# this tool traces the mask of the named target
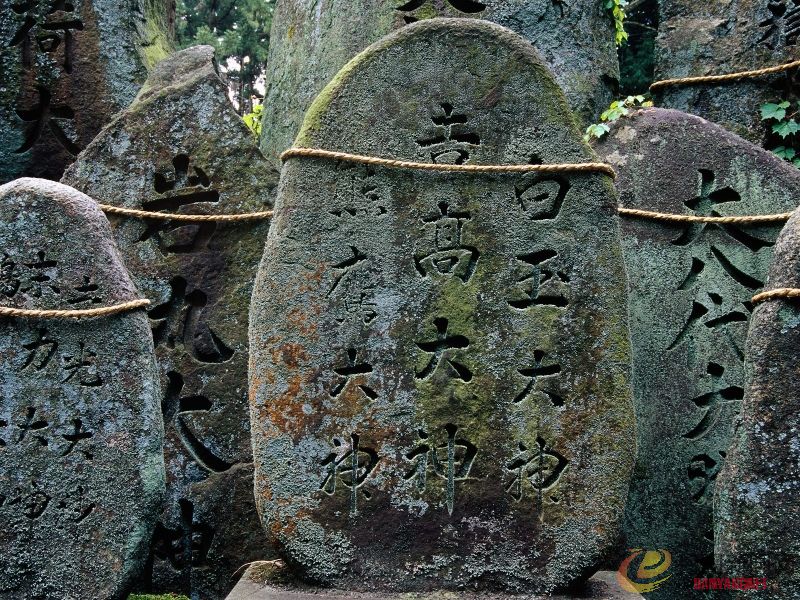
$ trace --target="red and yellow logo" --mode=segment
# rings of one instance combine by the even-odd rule
[[[632,592],[644,593],[654,591],[666,582],[673,574],[665,575],[670,568],[672,563],[671,552],[664,550],[658,550],[630,549],[631,554],[621,564],[617,572],[617,580],[622,589]]]

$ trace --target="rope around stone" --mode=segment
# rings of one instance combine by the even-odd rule
[[[655,82],[649,88],[651,92],[664,87],[682,85],[694,85],[706,83],[720,83],[748,78],[754,78],[786,71],[800,67],[800,60],[784,64],[766,68],[720,75],[698,76],[670,79]]]
[[[772,300],[781,299],[791,299],[800,298],[800,289],[794,288],[780,288],[772,290],[766,291],[756,295],[752,299],[752,303],[759,303]]]
[[[126,208],[103,204],[98,204],[99,208],[106,213],[135,217],[143,219],[168,220],[191,222],[235,222],[261,220],[267,219],[272,217],[275,212],[271,210],[258,212],[237,214],[201,215],[187,214],[165,213],[155,212]]]
[[[280,159],[285,162],[293,158],[321,158],[390,168],[445,172],[490,173],[579,173],[585,172],[601,173],[615,179],[616,172],[611,165],[604,163],[546,164],[530,165],[468,165],[425,163],[361,155],[311,148],[290,148],[281,154]]]
[[[792,213],[785,213],[764,215],[724,216],[700,216],[665,213],[620,207],[619,206],[618,211],[620,215],[666,221],[675,222],[731,224],[747,224],[770,223],[786,221],[791,217]]]
[[[70,319],[95,318],[113,315],[134,310],[145,307],[151,304],[150,300],[144,299],[138,299],[115,305],[90,309],[74,310],[49,310],[23,309],[7,307],[0,307],[0,317],[9,317],[29,319]]]

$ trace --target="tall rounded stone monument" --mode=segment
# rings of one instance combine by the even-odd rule
[[[776,238],[783,223],[779,217],[769,222],[727,222],[714,219],[783,214],[795,208],[800,188],[800,171],[778,157],[701,118],[677,111],[656,108],[640,111],[618,122],[597,152],[617,169],[621,205],[626,209],[647,211],[651,216],[622,215],[622,238],[630,286],[631,336],[634,350],[633,377],[639,452],[624,521],[626,547],[672,552],[671,578],[647,597],[660,600],[683,600],[693,594],[692,579],[724,575],[750,577],[751,573],[722,573],[714,566],[713,501],[718,474],[725,463],[733,429],[742,406],[745,382],[744,359],[747,330],[753,309],[752,298],[764,285]],[[663,215],[700,219],[712,221],[665,221]]]
[[[609,175],[596,172],[489,174],[401,169],[314,157],[295,157],[284,165],[273,223],[252,297],[250,389],[256,501],[267,531],[276,538],[283,558],[304,579],[346,589],[416,591],[444,588],[549,592],[589,577],[617,533],[634,457],[634,423],[630,389],[626,283],[616,218],[616,199]],[[533,46],[509,30],[479,19],[440,19],[411,24],[365,50],[340,72],[309,109],[296,146],[449,166],[585,163],[597,160],[581,139],[563,95]]]
[[[134,103],[111,121],[65,173],[63,181],[113,207],[158,213],[149,217],[110,214],[112,229],[132,277],[143,294],[154,303],[148,310],[163,389],[161,403],[165,421],[165,456],[167,467],[167,501],[152,543],[151,556],[140,590],[179,592],[209,600],[223,599],[236,582],[236,570],[245,563],[272,557],[273,551],[261,532],[252,493],[253,474],[247,393],[247,329],[249,302],[255,275],[270,224],[267,213],[273,200],[278,175],[257,149],[251,134],[227,98],[227,88],[218,75],[211,46],[198,46],[175,53],[155,67]],[[225,216],[248,215],[262,213],[249,220],[225,220]]]
[[[55,598],[69,600],[123,598],[146,562],[148,542],[157,518],[164,491],[163,430],[153,346],[146,315],[140,310],[84,320],[10,317],[0,316],[0,573],[0,598],[7,600]],[[0,306],[20,309],[78,310],[112,306],[141,298],[121,262],[106,220],[92,199],[66,186],[46,180],[20,179],[0,187]]]
[[[754,311],[748,336],[745,359],[745,387],[740,426],[735,432],[726,464],[720,473],[715,500],[715,556],[722,572],[766,579],[769,598],[776,600],[790,600],[796,597],[800,582],[800,468],[800,426],[797,383],[800,372],[800,305],[798,299],[778,298],[759,304]],[[766,289],[800,288],[800,212],[796,211],[778,239]]]
[[[303,120],[304,114],[316,96],[344,64],[369,45],[395,30],[417,21],[437,17],[453,17],[483,19],[508,27],[524,37],[534,45],[565,91],[570,105],[581,121],[594,123],[616,94],[619,76],[613,20],[609,11],[600,0],[362,0],[277,0],[271,33],[261,146],[267,158],[276,162],[280,153],[290,146]]]

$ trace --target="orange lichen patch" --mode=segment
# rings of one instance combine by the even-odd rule
[[[274,346],[271,350],[272,360],[275,365],[284,365],[290,369],[294,369],[298,368],[301,362],[308,361],[308,356],[303,345],[296,343],[287,342],[283,344]]]
[[[268,402],[265,407],[266,415],[278,430],[298,436],[303,434],[304,425],[308,418],[303,409],[303,403],[298,398],[303,387],[304,381],[302,375],[296,373],[287,379],[288,390],[283,394],[275,398],[273,402]]]
[[[316,322],[308,322],[308,312],[299,308],[296,308],[291,310],[287,316],[287,321],[303,335],[306,337],[310,337],[314,334],[316,334],[317,329]]]

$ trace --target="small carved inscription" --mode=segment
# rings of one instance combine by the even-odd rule
[[[468,119],[467,115],[458,113],[450,103],[441,103],[431,117],[435,131],[434,135],[417,140],[417,144],[428,153],[432,162],[439,164],[455,164],[460,165],[468,162],[472,153],[480,144],[480,137],[467,127]]]
[[[454,335],[449,332],[449,321],[445,318],[437,318],[433,321],[436,331],[435,340],[416,342],[418,348],[430,356],[424,367],[415,373],[418,379],[425,379],[432,376],[441,365],[446,365],[448,369],[448,375],[464,382],[470,382],[473,376],[472,371],[464,364],[453,357],[454,350],[466,349],[469,345],[469,341],[464,335]]]
[[[555,219],[559,215],[565,198],[570,186],[566,180],[561,178],[538,178],[527,184],[515,187],[515,196],[517,202],[527,217],[534,221]]]
[[[533,393],[538,392],[547,397],[555,407],[560,407],[564,406],[565,402],[562,396],[552,389],[561,371],[561,366],[548,357],[543,351],[535,350],[533,365],[528,368],[518,370],[519,374],[528,379],[528,380],[523,390],[514,398],[513,402],[517,404],[530,397]]]
[[[448,513],[452,515],[455,501],[455,486],[456,482],[467,480],[478,450],[476,446],[459,434],[459,428],[451,423],[443,428],[447,441],[436,446],[426,431],[418,430],[418,445],[411,451],[405,455],[406,459],[414,464],[405,475],[405,479],[413,481],[420,492],[426,490],[429,472],[445,480],[446,484],[445,497]]]
[[[334,398],[338,397],[351,382],[370,400],[374,400],[378,397],[378,393],[371,387],[364,382],[364,376],[373,372],[373,367],[365,361],[360,361],[357,359],[358,353],[354,348],[347,349],[347,358],[340,365],[336,366],[333,370],[337,377],[334,383],[331,387],[330,396]]]
[[[355,517],[358,513],[358,503],[359,493],[369,500],[372,494],[363,486],[379,461],[379,456],[375,450],[362,446],[359,434],[354,433],[350,435],[349,445],[339,438],[333,438],[333,449],[320,464],[325,470],[325,475],[320,486],[321,491],[330,496],[335,494],[339,483],[349,490],[350,500],[350,515]]]
[[[570,278],[566,270],[561,265],[559,254],[554,250],[547,249],[515,257],[518,263],[518,280],[508,304],[512,307],[519,310],[525,310],[538,306],[549,306],[563,308],[569,306],[570,290]]]
[[[433,0],[408,0],[395,9],[403,14],[404,22],[408,24],[418,21],[426,6],[431,4]],[[479,14],[486,10],[486,5],[475,0],[446,0],[447,4],[459,13],[470,14]]]
[[[73,523],[82,523],[94,510],[97,504],[89,499],[87,491],[82,485],[78,485],[54,497],[44,491],[38,481],[32,480],[27,486],[15,488],[7,494],[0,493],[0,509],[18,513],[33,522],[49,511],[55,512],[56,519],[63,519]]]
[[[24,413],[10,423],[4,420],[0,420],[0,449],[10,449],[23,445],[31,445],[36,448],[53,452],[56,456],[63,457],[73,454],[77,454],[88,460],[92,460],[94,456],[94,449],[90,441],[94,437],[94,432],[87,429],[82,419],[78,418],[73,418],[66,422],[53,423],[36,408],[28,405]]]
[[[775,50],[780,45],[782,39],[785,46],[796,46],[800,33],[800,0],[770,0],[767,6],[770,15],[758,24],[763,31],[762,37],[758,41]]]
[[[471,220],[470,212],[451,211],[449,203],[443,201],[438,204],[437,214],[423,219],[424,228],[428,233],[433,242],[427,251],[418,252],[414,259],[417,271],[424,277],[446,278],[455,277],[466,283],[473,275],[480,255],[477,249],[462,243],[462,230],[465,223]]]
[[[523,443],[519,443],[519,452],[504,466],[511,477],[511,482],[505,490],[519,503],[529,492],[534,494],[540,506],[543,493],[552,490],[556,486],[568,464],[566,458],[548,446],[543,438],[537,436],[536,447],[530,448]]]

